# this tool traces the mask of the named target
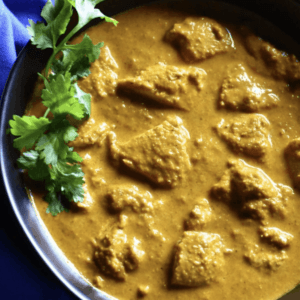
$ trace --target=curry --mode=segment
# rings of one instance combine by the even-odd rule
[[[82,203],[72,204],[68,213],[64,212],[55,217],[45,214],[47,204],[42,200],[43,192],[32,189],[34,204],[40,216],[57,244],[86,280],[93,286],[118,299],[231,299],[276,299],[296,286],[300,279],[300,268],[298,250],[300,246],[299,199],[300,130],[299,117],[300,113],[299,96],[300,64],[294,56],[279,50],[244,26],[216,19],[199,8],[199,14],[178,9],[174,4],[141,7],[118,16],[118,27],[102,24],[87,30],[94,43],[106,42],[99,59],[91,66],[91,74],[79,82],[81,89],[92,94],[92,116],[78,127],[79,136],[72,144],[83,159],[85,199]],[[29,113],[43,115],[43,106],[36,100]],[[82,35],[72,42],[80,42]],[[37,91],[34,98],[40,98]]]

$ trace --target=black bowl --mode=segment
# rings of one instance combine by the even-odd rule
[[[80,276],[78,272],[67,260],[55,243],[45,227],[40,225],[41,223],[32,205],[29,200],[23,183],[21,171],[17,168],[16,161],[19,155],[18,151],[12,147],[13,141],[12,136],[5,133],[8,126],[8,121],[12,118],[13,114],[23,115],[28,100],[32,92],[34,84],[37,78],[37,73],[43,69],[49,56],[49,52],[37,49],[28,43],[26,47],[22,50],[19,56],[11,71],[2,96],[1,107],[0,140],[1,168],[2,179],[13,211],[25,234],[33,247],[45,263],[55,275],[62,283],[68,289],[81,299],[108,299],[105,294],[93,288]],[[215,1],[222,10],[223,14],[233,9],[226,4],[232,4],[255,13],[261,16],[275,25],[290,36],[300,44],[300,5],[295,1],[287,0],[283,1],[279,0],[268,0],[252,1],[229,0],[227,1]],[[108,15],[114,15],[140,5],[152,2],[151,0],[108,0],[101,4],[102,11]],[[294,290],[293,293],[283,296],[282,300],[300,299],[300,290]],[[261,20],[259,28],[272,28],[269,23]],[[240,10],[236,9],[242,19],[246,19],[248,14]],[[204,5],[209,6],[215,6],[212,1],[207,0],[203,0]],[[276,39],[276,31],[273,31],[274,39]]]

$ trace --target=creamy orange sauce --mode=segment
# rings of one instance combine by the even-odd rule
[[[82,89],[92,93],[92,113],[88,124],[82,124],[75,149],[84,160],[82,164],[86,183],[86,195],[83,204],[72,205],[69,213],[64,212],[55,217],[45,213],[47,205],[42,199],[42,193],[33,191],[35,205],[43,221],[57,244],[86,280],[95,287],[118,299],[135,299],[142,296],[148,299],[231,299],[276,299],[294,287],[300,281],[300,268],[298,251],[300,244],[300,194],[293,184],[284,155],[285,150],[290,141],[300,137],[299,110],[299,90],[295,82],[300,79],[276,78],[270,70],[270,65],[254,52],[263,41],[254,38],[246,48],[249,31],[237,25],[218,21],[230,43],[218,54],[196,61],[187,61],[177,46],[165,37],[175,24],[180,24],[192,14],[166,6],[154,6],[136,9],[116,17],[120,25],[102,24],[87,31],[94,44],[104,41],[106,48],[101,52],[108,60],[100,60],[91,67],[92,75],[79,83]],[[237,195],[247,204],[249,200],[240,186],[232,187],[228,201],[223,194],[218,198],[214,188],[227,173],[234,186],[234,168],[227,165],[229,161],[238,159],[264,172],[275,186],[275,194],[280,190],[282,194],[282,213],[266,213],[265,217],[241,213],[234,205]],[[180,251],[177,246],[187,231],[215,234],[222,238],[222,258],[215,261],[217,274],[209,281],[206,273],[203,277],[204,283],[191,287],[174,278],[175,251]],[[142,171],[138,161],[133,166],[123,161],[134,155],[127,148],[126,143],[132,141],[133,147],[146,149],[148,140],[135,140],[161,125],[166,121],[178,131],[178,137],[183,139],[184,149],[180,149],[180,159],[174,160],[182,169],[174,175],[175,170],[170,171],[172,183],[164,185],[165,176],[160,182],[150,171]],[[191,81],[188,91],[195,89],[187,107],[170,106],[173,98],[163,97],[164,104],[119,87],[123,81],[128,88],[128,78],[135,78],[133,83],[138,85],[137,76],[146,77],[158,71],[141,72],[159,64],[166,66],[173,66],[186,70],[190,67],[201,69],[207,75]],[[111,236],[114,230],[121,230],[129,239],[138,241],[139,259],[133,270],[126,270],[125,278],[117,278],[97,264],[95,257],[100,241],[106,235]],[[134,185],[152,208],[143,210],[141,204],[113,210],[110,206],[112,188],[132,188]],[[259,101],[264,97],[266,104],[244,106],[241,110],[236,108],[236,103],[225,104],[227,100],[240,99],[246,93],[250,98],[262,92],[266,96],[256,96]],[[199,213],[206,211],[202,199],[207,199],[211,215],[200,224],[193,224],[189,216],[198,204]],[[286,246],[275,238],[262,237],[268,227],[275,227],[288,234]],[[282,261],[277,267],[265,266],[256,250],[264,253],[281,256]],[[243,134],[258,139],[265,133],[266,138],[259,141],[259,152],[249,147],[249,139],[241,145],[240,140]],[[242,88],[237,92],[225,89],[242,73],[247,72],[252,85],[247,86],[247,79],[239,79],[236,84]],[[236,122],[236,139],[229,135],[228,141],[222,124]],[[257,114],[262,115],[256,129],[247,120],[250,115],[257,119]],[[39,114],[42,109],[39,105],[34,105],[31,114]],[[177,143],[172,141],[169,146],[179,149]],[[187,91],[180,95],[180,102],[187,95]],[[202,85],[197,92],[195,81]],[[191,17],[201,19],[201,8],[199,14]],[[245,174],[252,174],[252,169],[246,169]],[[261,134],[252,133],[259,130],[264,126]],[[73,43],[79,42],[82,37],[78,37]]]

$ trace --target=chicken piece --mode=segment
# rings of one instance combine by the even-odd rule
[[[137,172],[142,174],[155,183],[163,187],[172,188],[176,186],[180,180],[184,178],[186,172],[190,167],[190,162],[186,147],[186,143],[189,138],[189,134],[182,124],[182,120],[178,117],[165,121],[160,125],[155,127],[123,144],[117,144],[114,133],[110,135],[110,148],[113,159],[119,162],[121,162],[129,168]]]
[[[153,211],[152,196],[148,191],[145,193],[141,194],[136,186],[129,187],[120,187],[114,188],[109,190],[107,194],[109,208],[115,212],[119,212],[125,209],[125,207],[130,207],[134,212],[139,213],[148,213]]]
[[[271,143],[269,139],[269,132],[270,124],[268,120],[262,115],[254,114],[246,115],[241,115],[231,118],[227,123],[224,119],[217,125],[217,131],[220,137],[225,140],[232,149],[234,151],[238,153],[240,152],[253,157],[260,157],[266,154],[267,150],[271,147]]]
[[[242,201],[252,200],[256,199],[278,197],[279,191],[274,182],[260,169],[254,167],[247,164],[241,160],[232,160],[228,162],[229,169],[225,173],[221,179],[212,189],[213,194],[218,198],[223,200],[223,197],[228,200],[232,200],[232,198],[237,197]],[[224,191],[226,193],[223,195]]]
[[[298,189],[300,189],[300,137],[296,139],[292,140],[285,149],[285,153],[284,151],[286,161],[287,163],[289,172],[293,181],[294,186]]]
[[[285,193],[285,189],[277,185],[260,169],[251,166],[240,160],[233,160],[228,163],[229,169],[224,174],[219,182],[212,187],[211,192],[214,198],[224,201],[235,208],[239,212],[251,216],[256,219],[265,220],[268,215],[284,217],[285,209],[285,202],[286,198],[282,195]]]
[[[210,206],[208,200],[204,199],[199,199],[199,200],[191,212],[188,219],[185,222],[185,229],[189,231],[198,231],[202,230],[205,225],[212,220],[212,211]]]
[[[161,104],[184,110],[190,110],[194,98],[199,98],[199,93],[202,89],[206,78],[206,72],[202,69],[193,67],[185,68],[181,68],[160,64],[158,65],[152,66],[143,71],[141,71],[139,75],[135,77],[131,77],[118,81],[118,88],[138,94]]]
[[[256,112],[262,109],[271,108],[277,106],[279,101],[279,97],[273,93],[271,89],[264,88],[264,82],[265,80],[259,78],[258,75],[254,76],[249,75],[245,68],[240,64],[234,68],[229,71],[227,76],[224,80],[222,85],[219,99],[219,103],[220,107],[226,108],[231,110],[249,112]],[[259,79],[260,79],[261,83],[259,83]]]
[[[101,272],[114,278],[118,280],[124,281],[127,276],[127,272],[137,269],[142,260],[144,253],[140,248],[140,243],[136,238],[130,239],[128,237],[121,229],[115,229],[108,233],[102,238],[100,240],[97,246],[95,246],[94,256],[94,260]]]
[[[249,252],[244,255],[244,259],[253,267],[261,270],[263,269],[267,271],[276,271],[284,262],[288,257],[288,256],[284,250],[282,250],[278,253],[267,252],[263,251],[257,246],[254,250],[250,250]]]
[[[214,185],[211,190],[211,195],[212,193],[213,197],[224,202],[229,203],[227,204],[231,203],[233,196],[232,188],[231,183],[231,169],[227,170],[226,170],[222,177],[221,177],[219,182]],[[228,165],[230,168],[230,163]]]
[[[249,34],[246,40],[246,45],[247,49],[255,58],[263,60],[267,68],[275,79],[284,80],[291,83],[300,80],[300,63],[295,55],[291,55],[283,51],[276,49],[273,45],[268,42],[264,41],[252,34]]]
[[[286,208],[285,210],[286,205],[285,200],[284,202],[280,193],[278,197],[262,199],[249,201],[245,202],[241,209],[241,212],[246,215],[251,217],[254,219],[258,219],[262,221],[262,225],[266,223],[263,221],[267,219],[269,215],[278,217],[279,218],[283,219],[285,216]]]
[[[218,54],[227,52],[234,45],[230,35],[225,28],[215,21],[206,17],[189,17],[184,22],[175,24],[171,30],[166,33],[165,40],[178,48],[183,59],[188,63],[192,63],[206,59]]]
[[[291,242],[292,241],[294,237],[290,234],[279,229],[275,227],[262,227],[259,229],[259,233],[262,239],[274,245],[279,248],[282,248],[289,247]]]
[[[82,147],[80,148],[91,146],[96,144],[99,146],[103,143],[106,138],[108,131],[110,127],[105,123],[104,122],[99,124],[92,118],[88,118],[90,119],[80,126],[79,126],[77,138],[73,141],[68,144],[72,147]]]
[[[97,97],[104,98],[110,94],[114,94],[117,84],[118,74],[116,73],[119,67],[116,62],[112,56],[110,51],[108,47],[104,46],[101,50],[101,53],[98,59],[93,63],[92,63],[90,68],[91,74],[87,77],[86,77],[79,81],[79,86],[86,92],[92,94],[94,97],[99,98]]]
[[[219,235],[202,232],[189,231],[185,231],[181,240],[175,247],[175,253],[172,277],[171,281],[172,285],[191,287],[206,285],[216,281],[221,272],[224,262],[224,247],[221,239]]]

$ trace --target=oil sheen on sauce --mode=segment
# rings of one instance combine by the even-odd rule
[[[79,126],[79,137],[72,144],[84,160],[82,164],[85,175],[85,201],[70,207],[70,212],[53,217],[45,213],[47,205],[42,199],[43,193],[32,189],[34,202],[40,216],[57,244],[86,280],[95,287],[118,299],[222,299],[238,300],[276,299],[294,287],[300,280],[299,248],[300,240],[298,174],[300,158],[299,89],[300,71],[299,64],[293,56],[281,52],[240,24],[236,25],[214,17],[200,6],[198,14],[178,9],[173,5],[157,5],[136,9],[115,17],[119,22],[117,27],[103,23],[87,31],[94,43],[105,41],[100,58],[91,67],[92,74],[79,82],[80,88],[92,94],[92,113],[90,119]],[[43,107],[36,102],[29,113],[39,115],[43,113]],[[82,40],[82,35],[73,42]]]

